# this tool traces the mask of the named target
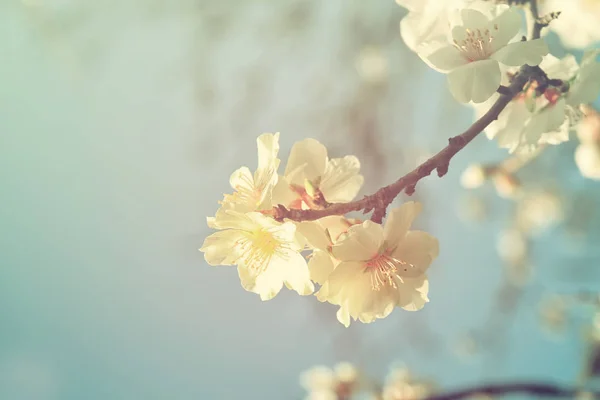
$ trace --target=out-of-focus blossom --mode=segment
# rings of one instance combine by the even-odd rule
[[[544,15],[554,12],[561,12],[560,16],[555,20],[550,23],[549,28],[558,34],[562,42],[566,47],[575,48],[585,48],[595,43],[600,40],[600,29],[598,29],[600,22],[600,3],[593,0],[545,0],[540,2],[540,13]]]
[[[382,391],[382,400],[418,400],[423,399],[433,393],[434,388],[431,383],[415,379],[406,367],[392,369],[387,376]]]
[[[471,164],[464,170],[461,176],[460,181],[462,186],[467,189],[473,189],[482,186],[488,177],[486,170],[481,164]]]
[[[503,261],[509,264],[523,264],[527,257],[528,249],[527,241],[522,232],[517,229],[508,229],[500,232],[498,236],[496,247],[498,254]]]
[[[596,180],[600,180],[600,144],[581,144],[576,148],[574,156],[576,164],[583,176],[590,179]]]
[[[326,400],[330,399],[337,400],[350,398],[353,394],[358,392],[361,388],[360,386],[361,376],[357,368],[352,364],[348,362],[341,362],[335,365],[333,369],[326,366],[316,366],[302,373],[300,377],[300,384],[307,392],[306,400]]]
[[[362,49],[359,54],[356,64],[357,70],[362,78],[366,81],[373,84],[378,84],[386,81],[388,77],[389,71],[388,59],[386,57],[383,53],[381,48],[373,46],[369,46]]]
[[[462,24],[452,27],[452,33],[453,43],[440,48],[428,55],[422,53],[422,58],[433,68],[440,72],[447,73],[450,91],[459,102],[468,103],[468,102],[481,103],[489,99],[496,91],[501,84],[502,76],[500,64],[507,66],[538,65],[548,52],[548,48],[543,39],[536,39],[528,41],[511,41],[517,36],[523,25],[522,17],[515,9],[510,8],[497,17],[490,20],[485,14],[473,9],[465,9],[461,10]]]
[[[516,197],[521,192],[522,186],[519,180],[512,174],[501,169],[497,169],[492,176],[492,181],[494,185],[499,196],[505,198],[512,199]]]
[[[542,300],[539,311],[542,325],[547,331],[553,334],[561,333],[565,328],[567,316],[567,302],[563,296],[553,295]]]
[[[563,206],[560,198],[555,193],[544,190],[538,190],[527,192],[519,199],[517,207],[517,224],[522,231],[534,235],[538,234],[562,220],[564,216]]]

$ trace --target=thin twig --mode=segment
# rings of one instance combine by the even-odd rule
[[[531,395],[537,397],[562,398],[567,398],[572,399],[576,398],[579,393],[586,392],[595,398],[600,399],[600,392],[587,391],[575,388],[565,388],[554,384],[530,382],[515,382],[517,383],[496,384],[484,385],[463,390],[434,395],[426,398],[426,400],[455,400],[469,398],[479,395],[500,396],[520,393]]]
[[[380,189],[372,195],[366,196],[359,200],[347,203],[332,203],[326,209],[314,210],[288,209],[281,204],[266,213],[271,215],[278,220],[288,219],[298,221],[314,220],[331,215],[343,215],[355,211],[361,210],[366,213],[374,210],[374,222],[380,222],[385,215],[385,211],[388,205],[404,190],[409,195],[413,193],[418,182],[436,169],[439,177],[446,175],[451,159],[496,119],[516,94],[520,92],[528,81],[539,77],[540,69],[524,65],[514,77],[511,84],[486,113],[469,127],[465,132],[449,139],[449,143],[446,147],[412,171],[400,178],[395,182]]]

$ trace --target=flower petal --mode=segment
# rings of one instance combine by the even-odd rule
[[[334,269],[334,263],[331,257],[327,252],[319,250],[314,250],[308,262],[308,267],[310,274],[310,278],[318,284],[323,285],[333,271]]]
[[[501,72],[498,62],[494,60],[482,60],[469,63],[454,70],[448,74],[448,81],[450,90],[454,97],[460,102],[467,103],[472,100],[475,103],[480,103],[485,101],[493,95],[500,85],[501,79]]]
[[[282,259],[278,261],[283,265],[284,271],[284,281],[287,287],[295,291],[300,295],[311,295],[314,291],[314,286],[310,278],[310,275],[306,260],[304,258],[300,253],[293,251],[288,251]]]
[[[324,174],[327,163],[327,150],[325,146],[315,139],[307,138],[294,144],[291,150],[284,174],[289,179],[291,184],[304,185],[304,178],[311,181]],[[301,173],[295,173],[294,176],[290,176],[293,171],[300,169]]]
[[[564,98],[561,98],[552,106],[546,108],[539,112],[533,114],[528,122],[525,126],[522,133],[525,144],[532,145],[537,145],[540,139],[544,133],[551,132],[559,129],[565,120],[565,109],[566,103]]]
[[[319,188],[328,202],[348,202],[352,201],[360,189],[364,181],[364,177],[359,174],[360,167],[360,163],[357,157],[353,156],[344,156],[346,157],[332,159],[328,162],[320,183]]]
[[[213,233],[206,238],[200,250],[204,253],[204,257],[207,263],[212,266],[221,265],[231,265],[235,262],[237,257],[235,249],[235,245],[237,241],[244,238],[243,232],[236,230],[230,229]]]
[[[396,247],[399,242],[404,239],[414,219],[418,216],[422,209],[421,203],[412,201],[402,204],[401,206],[390,211],[385,222],[384,231],[384,238],[388,248],[392,249]]]
[[[597,98],[600,91],[600,63],[593,62],[588,64],[581,68],[578,75],[570,89],[567,97],[568,105],[577,106],[580,104],[585,104],[593,102]]]
[[[298,232],[306,239],[310,246],[317,249],[322,250],[327,252],[330,245],[332,244],[329,239],[323,227],[320,223],[312,221],[304,221],[306,222],[301,222],[296,225]]]
[[[490,58],[498,61],[507,66],[521,66],[526,64],[531,66],[535,66],[542,62],[544,56],[548,54],[549,51],[546,42],[542,39],[534,39],[536,40],[522,41],[511,43],[492,54]]]
[[[348,236],[336,244],[332,248],[332,254],[338,259],[344,261],[361,261],[368,260],[377,254],[383,242],[383,230],[382,226],[371,221],[366,221],[359,225],[354,225],[348,229]]]
[[[463,23],[464,28],[474,31],[478,29],[481,30],[485,30],[490,22],[488,18],[484,14],[477,10],[473,9],[466,8],[461,11],[461,15]]]
[[[439,72],[446,73],[469,63],[469,62],[455,46],[445,46],[434,52],[425,58],[430,66]]]
[[[401,283],[398,284],[398,303],[401,308],[408,311],[417,311],[423,308],[424,306],[429,300],[427,296],[429,288],[428,278],[423,275],[415,278],[403,278]]]
[[[327,299],[324,298],[320,301],[329,301],[334,297],[335,297],[346,287],[356,280],[361,278],[364,274],[365,266],[362,262],[344,261],[339,264],[329,276],[326,282],[328,285]]]
[[[418,231],[409,231],[404,240],[400,243],[392,254],[395,259],[402,261],[407,264],[398,270],[398,274],[402,277],[414,277],[422,275],[429,267],[431,263],[439,254],[439,243],[437,239],[426,232]]]
[[[277,159],[277,155],[279,150],[279,133],[264,133],[257,138],[258,156],[258,169],[267,169],[275,164],[279,165],[279,159]]]
[[[493,52],[507,45],[511,39],[513,39],[520,31],[522,24],[522,17],[515,9],[511,7],[490,22],[489,29],[493,38],[491,44],[493,47]]]

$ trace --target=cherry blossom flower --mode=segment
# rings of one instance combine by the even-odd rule
[[[581,105],[592,102],[598,95],[600,91],[600,63],[595,61],[596,52],[592,51],[585,54],[579,66],[573,55],[568,55],[561,60],[551,55],[546,56],[540,65],[550,78],[558,79],[570,86],[567,92],[562,92],[560,88],[550,86],[540,96],[536,91],[538,86],[533,82],[519,95],[514,98],[501,113],[498,120],[489,125],[485,132],[489,139],[496,139],[500,147],[508,149],[510,153],[530,153],[543,145],[556,145],[569,140],[570,130],[578,125],[582,118]],[[484,111],[484,107],[489,107],[499,96],[495,95],[480,106],[476,106],[476,113],[479,117]]]
[[[351,395],[359,390],[360,378],[359,372],[355,366],[348,362],[340,362],[332,369],[326,366],[315,366],[308,370],[303,372],[300,377],[300,383],[308,393],[304,400],[323,400],[330,399],[335,400],[343,398],[350,398]]]
[[[522,17],[514,8],[510,8],[497,17],[490,20],[482,12],[472,9],[465,9],[461,10],[462,25],[454,26],[452,30],[453,44],[445,46],[422,58],[431,66],[439,72],[448,73],[448,80],[450,91],[457,100],[464,103],[470,102],[479,103],[486,101],[494,94],[500,85],[502,76],[500,64],[508,66],[537,65],[548,52],[547,44],[541,39],[511,42],[518,34],[522,27]]]
[[[359,174],[360,163],[355,156],[346,156],[342,158],[329,159],[326,147],[315,139],[309,138],[293,144],[284,174],[275,190],[275,202],[294,208],[321,208],[324,202],[348,202],[354,199],[364,181],[363,176]]]
[[[276,296],[284,285],[302,295],[313,294],[314,286],[310,279],[308,267],[305,258],[298,252],[303,249],[304,245],[298,241],[295,224],[291,222],[280,223],[258,212],[241,213],[233,210],[221,210],[217,218],[218,224],[221,230],[212,234],[206,238],[200,251],[204,252],[205,261],[211,265],[237,265],[242,285],[246,290],[259,294],[262,300],[269,300]]]
[[[256,211],[271,208],[272,191],[278,180],[278,176],[277,172],[280,162],[277,156],[279,149],[279,133],[264,133],[257,138],[258,156],[258,166],[253,175],[247,166],[242,167],[232,173],[230,180],[230,185],[234,190],[234,194],[226,194],[222,203],[226,208],[231,208],[243,212]]]
[[[595,180],[600,180],[600,144],[593,144],[583,143],[578,146],[575,151],[575,162],[582,175],[587,178]]]
[[[427,301],[428,281],[425,273],[431,263],[439,253],[438,240],[423,231],[409,231],[410,225],[421,209],[421,204],[413,202],[408,202],[400,207],[390,211],[384,227],[371,221],[349,227],[346,237],[333,245],[331,250],[334,257],[341,261],[327,278],[327,291],[316,293],[319,300],[326,301],[340,306],[337,315],[339,321],[348,327],[351,318],[366,323],[372,322],[378,318],[385,318],[396,306],[413,311],[421,309]]]
[[[482,0],[396,0],[397,4],[407,9],[410,12],[400,21],[400,31],[402,39],[411,50],[419,53],[436,44],[445,44],[450,37],[451,24],[460,20],[460,10],[466,8],[470,8],[478,10],[488,16],[495,16],[498,11],[507,9],[506,5],[495,5],[490,2]]]
[[[546,0],[540,3],[540,14],[544,15],[554,12],[561,11],[560,17],[549,24],[549,29],[557,33],[561,41],[566,47],[583,49],[600,41],[600,31],[597,26],[600,22],[600,5],[597,1],[583,0]]]

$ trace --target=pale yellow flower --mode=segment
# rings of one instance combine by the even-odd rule
[[[431,263],[439,253],[438,240],[426,233],[419,231],[409,231],[412,222],[421,209],[421,204],[413,202],[408,202],[400,207],[390,211],[384,227],[371,221],[366,221],[361,224],[352,226],[348,229],[347,236],[332,246],[332,253],[335,258],[341,261],[329,275],[326,281],[327,291],[318,291],[317,296],[321,301],[326,301],[340,306],[337,315],[339,321],[348,327],[351,318],[366,323],[372,322],[378,318],[383,318],[390,314],[395,306],[412,311],[421,309],[427,301],[428,281],[425,273]]]
[[[277,172],[280,162],[277,156],[279,149],[279,133],[264,133],[257,138],[258,156],[258,166],[256,170],[253,174],[248,167],[242,167],[232,173],[230,177],[230,185],[234,190],[234,194],[226,194],[222,203],[224,208],[227,208],[242,212],[246,212],[263,210],[273,207],[271,202],[273,190],[278,180],[278,174]]]
[[[322,400],[331,399],[336,400],[340,398],[349,398],[352,394],[359,390],[359,382],[360,376],[359,372],[355,366],[348,362],[340,362],[332,369],[326,366],[315,366],[302,373],[300,377],[300,384],[308,393],[304,400]]]
[[[314,201],[318,205],[320,200],[319,196],[323,197],[325,201],[332,203],[339,202],[348,202],[354,199],[364,182],[363,176],[359,174],[360,162],[355,156],[346,156],[342,158],[329,159],[326,147],[315,139],[309,138],[293,144],[284,174],[280,179],[280,183],[276,189],[274,202],[294,208],[315,208]]]
[[[262,300],[269,300],[276,296],[284,285],[302,295],[313,294],[314,286],[310,279],[308,267],[305,258],[299,253],[305,245],[299,241],[296,232],[296,225],[291,222],[280,223],[258,212],[241,213],[233,210],[222,210],[218,212],[216,219],[221,230],[207,237],[201,249],[204,254],[206,262],[211,265],[237,265],[242,285],[246,290],[259,294]]]

